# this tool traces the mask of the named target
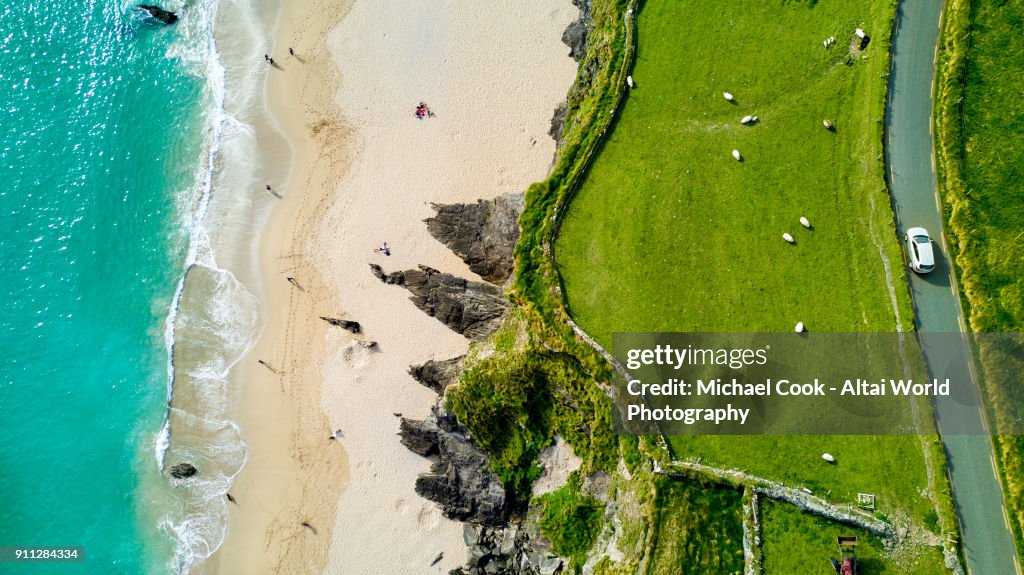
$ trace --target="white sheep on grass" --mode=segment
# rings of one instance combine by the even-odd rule
[[[732,152],[732,156],[738,161],[742,161],[742,156],[738,150],[734,149]]]
[[[788,233],[784,233],[782,236],[785,241],[792,244],[796,242],[792,236]]]
[[[728,101],[734,101],[734,96],[729,92],[723,92],[723,97]]]
[[[806,228],[810,229],[811,225],[809,221],[806,217],[800,217],[800,223]]]

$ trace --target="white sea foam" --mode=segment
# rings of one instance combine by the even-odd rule
[[[188,573],[197,561],[210,556],[222,543],[226,534],[227,511],[224,494],[244,464],[248,454],[240,428],[228,418],[231,394],[229,372],[253,345],[262,321],[259,301],[231,271],[218,266],[218,249],[232,257],[242,244],[254,250],[253,231],[261,222],[247,221],[248,231],[224,223],[236,203],[250,201],[238,194],[238,177],[227,178],[224,173],[252,156],[256,143],[252,128],[229,114],[228,109],[256,101],[263,82],[255,76],[231,83],[231,93],[227,87],[229,73],[222,59],[214,33],[219,0],[199,0],[188,5],[168,6],[181,14],[175,31],[179,36],[166,55],[181,61],[206,83],[208,107],[204,148],[191,193],[182,196],[179,210],[187,237],[185,268],[178,281],[163,333],[168,356],[167,374],[168,417],[154,444],[161,471],[166,462],[188,461],[202,471],[173,489],[175,502],[159,521],[159,528],[174,540],[175,551],[169,565],[172,572]],[[238,30],[227,36],[231,51],[257,44],[259,35],[255,19],[231,18]],[[233,12],[252,13],[243,1],[230,3]]]

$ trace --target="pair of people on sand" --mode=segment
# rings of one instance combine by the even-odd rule
[[[416,118],[421,120],[424,118],[433,117],[434,113],[430,109],[425,103],[421,101],[417,106],[415,114]]]

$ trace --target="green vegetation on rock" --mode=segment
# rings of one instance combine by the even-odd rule
[[[492,464],[505,486],[524,500],[528,499],[531,485],[541,472],[535,462],[540,450],[551,444],[556,434],[563,437],[584,461],[584,470],[609,469],[614,466],[618,454],[617,440],[613,434],[610,402],[588,377],[577,360],[569,354],[553,352],[527,344],[526,348],[492,356],[475,362],[463,375],[458,385],[451,388],[447,395],[447,406],[471,432],[479,445],[490,455]]]
[[[662,477],[655,480],[656,490],[656,506],[655,529],[650,543],[648,568],[645,575],[674,575],[680,573],[722,574],[742,573],[744,565],[743,553],[742,494],[734,489],[689,481]]]
[[[553,548],[560,556],[570,558],[572,568],[578,573],[586,561],[590,550],[597,539],[603,524],[604,505],[596,499],[580,492],[580,480],[578,474],[573,474],[567,484],[554,492],[543,495],[538,499],[542,509],[539,525],[541,532],[552,544]]]

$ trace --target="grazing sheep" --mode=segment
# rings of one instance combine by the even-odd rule
[[[855,34],[858,38],[863,39],[866,37],[866,33],[860,28],[855,29]]]
[[[804,325],[802,322],[798,322],[795,327],[795,332],[798,333],[803,333],[804,331]]]
[[[634,83],[633,79],[631,75],[630,75],[626,77],[626,82],[628,86],[628,87],[632,89],[634,87]]]
[[[734,96],[729,92],[723,92],[723,97],[728,101],[734,101]]]
[[[742,161],[742,157],[739,151],[734,149],[732,152],[732,156],[738,161]]]
[[[822,459],[830,463],[835,463],[835,459],[832,455],[828,453],[824,453],[823,455],[822,453]]]
[[[741,124],[747,124],[752,122],[753,120],[753,116],[747,115],[748,116],[744,116],[741,120]]]
[[[800,217],[799,222],[806,228],[810,229],[811,225],[809,221],[806,217]]]
[[[833,125],[831,121],[827,119],[824,119],[822,123],[826,130],[831,130],[833,129]]]
[[[793,237],[788,233],[784,233],[782,237],[786,241],[792,244],[796,242],[795,241]]]

